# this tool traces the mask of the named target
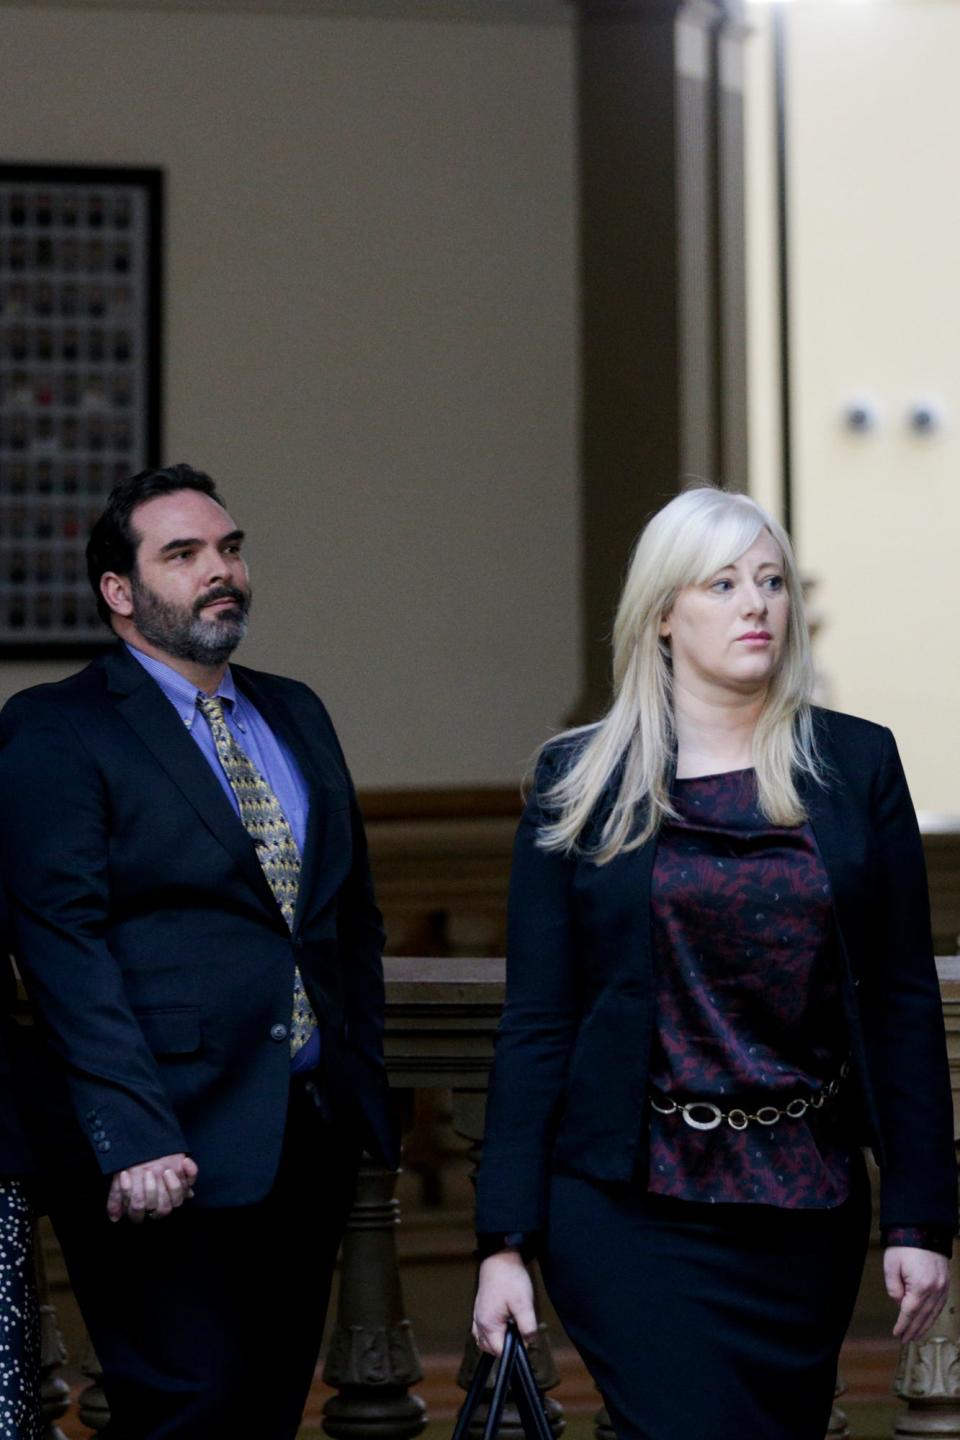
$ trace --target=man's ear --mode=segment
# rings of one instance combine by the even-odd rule
[[[100,592],[106,604],[114,614],[124,617],[130,617],[133,611],[132,590],[130,578],[113,572],[105,572],[100,578]]]

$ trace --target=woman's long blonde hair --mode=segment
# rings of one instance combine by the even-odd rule
[[[539,842],[543,849],[569,852],[583,848],[581,839],[604,790],[622,766],[618,787],[597,839],[587,851],[600,864],[647,842],[666,817],[675,817],[669,794],[676,758],[669,645],[660,638],[659,627],[682,587],[702,583],[744,554],[765,528],[781,549],[790,614],[782,658],[769,686],[752,741],[760,808],[769,822],[786,826],[799,824],[807,817],[795,782],[802,773],[821,779],[810,708],[813,670],[800,581],[790,541],[782,527],[749,496],[704,485],[679,494],[650,519],[636,544],[616,616],[613,638],[614,701],[600,723],[565,732],[574,760],[540,798],[551,819],[540,829]]]

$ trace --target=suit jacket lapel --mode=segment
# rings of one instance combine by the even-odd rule
[[[108,685],[116,700],[119,712],[195,810],[205,825],[231,855],[252,887],[268,907],[282,920],[282,915],[258,860],[253,842],[225,796],[205,757],[184,726],[177,713],[147,672],[121,648],[106,657]]]

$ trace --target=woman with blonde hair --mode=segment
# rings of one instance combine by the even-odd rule
[[[788,536],[750,497],[704,486],[675,496],[645,527],[631,562],[614,627],[614,703],[600,723],[562,734],[543,748],[516,841],[510,891],[506,1001],[491,1080],[477,1207],[482,1262],[473,1326],[479,1346],[497,1354],[511,1316],[528,1336],[536,1325],[526,1261],[536,1255],[558,1314],[600,1387],[619,1440],[822,1440],[830,1414],[838,1352],[852,1311],[866,1250],[871,1206],[861,1147],[870,1144],[880,1166],[885,1285],[900,1307],[893,1334],[916,1340],[942,1309],[957,1211],[951,1100],[920,837],[893,737],[882,726],[811,706],[812,670],[800,586]]]

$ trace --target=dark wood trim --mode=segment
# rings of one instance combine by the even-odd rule
[[[428,787],[408,789],[390,788],[361,790],[359,800],[365,820],[369,822],[449,820],[464,820],[519,817],[523,803],[520,786],[502,786]]]

